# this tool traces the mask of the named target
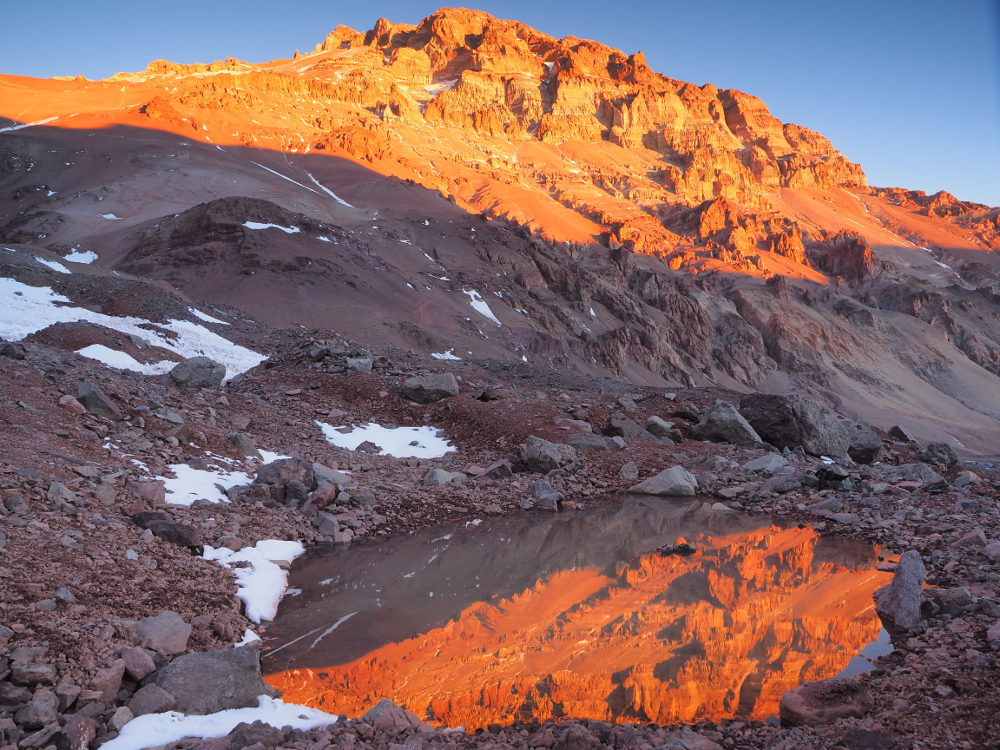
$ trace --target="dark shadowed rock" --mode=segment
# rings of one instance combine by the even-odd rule
[[[887,626],[897,631],[910,631],[921,622],[921,607],[923,587],[926,569],[919,553],[915,550],[909,550],[900,557],[892,581],[875,592],[874,596],[877,603],[876,612],[884,621],[888,620]]]
[[[134,627],[140,641],[139,646],[170,655],[182,653],[186,650],[188,639],[192,630],[192,626],[184,621],[177,613],[170,611],[165,611],[154,617],[147,617],[137,623]]]
[[[56,720],[58,715],[58,698],[52,690],[44,689],[36,692],[26,705],[15,713],[14,718],[15,722],[25,729],[30,730],[38,730]]]
[[[259,744],[266,748],[276,747],[282,744],[286,734],[280,729],[270,725],[260,720],[256,720],[251,724],[244,722],[239,724],[224,738],[227,742],[227,750],[239,750],[253,747]]]
[[[696,478],[681,466],[675,466],[647,479],[632,487],[628,491],[632,493],[682,497],[695,495],[698,488],[698,482]]]
[[[850,441],[847,431],[833,412],[818,401],[800,396],[784,396],[768,394],[748,394],[741,399],[740,412],[762,439],[778,447],[792,449],[800,446],[811,455],[823,455],[838,458],[846,457]]]
[[[562,494],[553,488],[549,482],[543,479],[538,479],[533,482],[531,487],[533,496],[535,499],[533,507],[539,510],[544,510],[556,512],[559,510],[559,504],[563,498]]]
[[[384,730],[395,728],[404,728],[422,725],[422,722],[418,716],[398,706],[389,699],[382,699],[361,716],[364,721],[377,729]]]
[[[861,421],[843,423],[848,433],[849,441],[848,454],[856,462],[860,464],[871,464],[880,459],[882,451],[882,441],[869,424]]]
[[[275,695],[276,691],[262,680],[258,649],[250,647],[240,647],[204,653],[194,653],[179,657],[161,670],[156,677],[156,685],[172,695],[176,700],[175,709],[187,714],[203,715],[234,708],[256,707],[258,695]]]
[[[656,437],[635,421],[628,417],[623,413],[619,411],[613,411],[610,416],[606,427],[604,433],[610,436],[619,436],[627,440],[636,440],[657,441]]]
[[[317,489],[327,487],[331,487],[339,489],[349,487],[353,485],[353,479],[348,475],[319,463],[313,463],[313,469],[316,481]]]
[[[122,421],[124,416],[116,404],[107,397],[99,387],[92,383],[86,381],[79,384],[77,397],[77,401],[83,405],[87,412],[114,421]]]
[[[944,442],[931,442],[920,455],[920,459],[925,462],[937,464],[946,468],[951,468],[958,463],[958,457],[952,446]]]
[[[916,438],[905,428],[900,425],[896,425],[891,428],[888,431],[889,436],[899,441],[909,443],[916,442]]]
[[[586,728],[578,724],[570,724],[562,735],[553,746],[553,750],[589,750],[600,744],[598,738]]]
[[[520,446],[520,456],[522,461],[529,470],[545,473],[561,467],[576,459],[576,451],[572,446],[556,444],[535,436],[530,436],[525,443]]]
[[[830,724],[849,717],[862,718],[868,713],[870,705],[867,688],[862,681],[849,679],[831,679],[808,683],[784,693],[780,701],[779,714],[782,722],[794,726],[810,726]]]
[[[204,553],[204,547],[198,530],[192,526],[172,521],[152,521],[146,526],[157,538],[175,545],[189,548],[193,554],[200,555]]]
[[[509,461],[505,459],[501,459],[490,464],[483,472],[476,476],[476,480],[494,480],[508,478],[513,476],[512,467]]]
[[[170,385],[185,388],[219,388],[226,374],[225,366],[207,357],[200,356],[187,359],[176,365],[166,376]]]
[[[141,511],[132,515],[130,518],[137,526],[144,529],[148,528],[149,524],[156,522],[169,522],[173,520],[167,513],[160,511]]]
[[[836,747],[848,750],[897,750],[898,745],[891,737],[883,733],[855,727],[849,730],[838,742]]]
[[[445,398],[459,395],[459,387],[455,376],[450,373],[442,373],[442,374],[418,376],[407,379],[403,384],[402,389],[403,394],[411,400],[422,404],[435,403]]]
[[[674,428],[674,423],[665,421],[659,416],[653,415],[648,418],[645,423],[645,429],[657,438],[669,438],[670,433]]]
[[[689,434],[698,439],[729,443],[746,448],[763,448],[763,442],[758,434],[737,409],[729,402],[717,400],[713,406],[703,414],[700,421],[690,429]]]
[[[303,459],[294,458],[280,459],[264,465],[259,468],[254,480],[254,484],[264,484],[284,486],[290,480],[296,480],[300,482],[310,491],[316,489],[317,481],[314,468],[312,463]]]
[[[936,482],[942,480],[942,477],[934,471],[932,467],[924,463],[919,463],[915,464],[902,464],[894,466],[877,467],[878,471],[888,478],[893,479],[927,482]]]

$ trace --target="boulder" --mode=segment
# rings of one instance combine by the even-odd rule
[[[85,381],[79,384],[76,400],[85,408],[87,412],[114,421],[122,421],[124,416],[117,405],[107,397],[97,385]]]
[[[418,716],[398,706],[387,698],[381,700],[365,712],[361,717],[363,721],[378,730],[386,730],[394,728],[407,728],[421,725],[422,723]]]
[[[97,671],[91,682],[91,690],[101,694],[100,700],[105,703],[111,703],[114,699],[120,689],[125,670],[125,664],[123,660],[118,659],[111,665]]]
[[[779,468],[789,465],[787,459],[778,454],[768,454],[768,455],[749,461],[742,466],[743,470],[756,472],[773,473]]]
[[[534,471],[546,473],[570,463],[577,458],[576,450],[572,446],[556,444],[535,436],[530,436],[525,443],[520,446],[520,458],[529,471]]]
[[[648,418],[645,423],[645,429],[657,438],[669,438],[669,434],[673,430],[675,426],[673,422],[668,422],[657,416],[653,415]]]
[[[187,649],[187,643],[193,627],[184,621],[179,614],[171,611],[165,611],[158,615],[144,618],[137,623],[134,628],[139,640],[139,646],[168,655],[181,654]]]
[[[888,431],[889,436],[901,442],[909,443],[913,443],[917,442],[915,437],[905,428],[899,425],[896,425],[891,428]]]
[[[155,536],[163,541],[190,549],[193,555],[201,556],[204,552],[204,547],[199,532],[195,527],[173,521],[152,521],[146,526]]]
[[[312,463],[313,470],[316,482],[317,489],[325,487],[346,488],[353,485],[353,481],[349,475],[345,474],[319,463]]]
[[[165,482],[162,480],[152,480],[154,481],[140,482],[130,481],[126,483],[125,489],[136,498],[145,502],[152,506],[161,506],[166,504],[166,493]]]
[[[242,722],[232,729],[225,738],[227,750],[233,750],[245,748],[264,748],[281,747],[285,738],[285,732],[258,719],[251,723]]]
[[[332,537],[341,531],[339,522],[333,514],[326,512],[321,512],[313,519],[313,523],[316,527],[319,534],[325,536]]]
[[[449,472],[440,468],[433,468],[426,473],[423,479],[422,484],[427,487],[440,486],[466,479],[466,475],[459,472]]]
[[[897,480],[929,482],[936,482],[942,480],[942,477],[933,470],[928,464],[922,463],[916,464],[905,464],[881,467],[881,473],[887,478]]]
[[[747,448],[763,448],[763,442],[758,434],[742,415],[731,403],[718,399],[713,406],[703,414],[700,421],[689,430],[689,434],[697,439],[728,443]]]
[[[58,716],[58,699],[55,693],[47,689],[37,691],[24,707],[18,710],[14,715],[15,722],[23,728],[29,730],[37,730],[55,721]]]
[[[870,706],[868,691],[864,683],[856,679],[845,678],[824,680],[805,684],[784,693],[779,703],[779,715],[782,723],[793,726],[810,726],[831,724],[841,719],[853,718],[862,718],[868,713]]]
[[[610,416],[606,427],[604,433],[610,436],[619,436],[627,440],[638,440],[655,441],[658,439],[643,427],[620,411],[613,411]]]
[[[576,434],[568,436],[564,441],[564,444],[569,445],[578,450],[608,450],[615,451],[624,449],[624,440],[620,437],[607,437],[590,434]]]
[[[589,750],[601,744],[598,738],[586,728],[579,724],[569,724],[565,731],[553,745],[553,750]]]
[[[360,373],[364,373],[371,372],[373,367],[373,360],[369,357],[359,357],[355,358],[349,357],[346,360],[346,367],[349,372]]]
[[[290,480],[298,480],[309,491],[315,490],[317,486],[317,479],[312,462],[298,458],[287,458],[274,461],[259,467],[253,482],[257,484],[265,484],[283,486]]]
[[[226,375],[226,369],[224,365],[207,357],[201,356],[187,359],[177,364],[165,377],[167,384],[184,388],[205,388],[214,389],[220,386]]]
[[[59,398],[58,403],[60,407],[74,414],[79,415],[85,414],[87,410],[74,396],[67,394]]]
[[[62,734],[57,743],[58,750],[88,750],[91,742],[95,739],[97,730],[97,723],[92,717],[77,713],[68,717],[65,725],[62,729]]]
[[[180,656],[157,673],[155,684],[173,696],[176,700],[175,709],[187,714],[204,715],[235,708],[257,707],[259,695],[275,696],[276,691],[264,682],[261,675],[259,650],[250,646],[202,653],[194,653]]]
[[[176,701],[172,695],[154,683],[150,683],[139,689],[126,704],[134,717],[168,711],[174,707]]]
[[[556,512],[559,510],[559,504],[563,498],[562,494],[555,490],[547,480],[539,479],[532,482],[532,493],[535,500],[533,507],[540,510],[544,510]]]
[[[643,481],[628,490],[633,493],[667,496],[687,497],[694,496],[698,488],[697,478],[681,466],[675,466]]]
[[[494,480],[508,478],[513,475],[512,467],[509,461],[505,459],[501,459],[492,463],[484,469],[481,473],[476,476],[476,480]]]
[[[871,464],[880,459],[882,452],[882,441],[870,425],[862,421],[843,422],[847,431],[849,439],[848,455],[856,462],[860,464]]]
[[[619,477],[627,481],[634,481],[638,478],[639,472],[635,463],[630,461],[624,464],[619,471]]]
[[[445,398],[459,395],[459,387],[455,376],[450,373],[438,374],[412,377],[403,382],[402,393],[411,400],[421,404],[435,403]]]
[[[919,553],[915,550],[909,550],[900,557],[892,581],[875,592],[876,612],[884,621],[888,620],[887,629],[899,631],[910,631],[921,623],[921,607],[923,586],[926,570]]]
[[[846,456],[850,443],[848,432],[832,411],[818,401],[800,396],[784,396],[768,394],[748,394],[741,399],[740,412],[762,439],[778,447],[793,449],[800,446],[809,454],[841,458]]]
[[[226,435],[226,440],[230,447],[234,449],[239,456],[262,458],[256,445],[252,438],[245,433],[241,432],[233,432]]]
[[[125,664],[126,672],[134,679],[138,681],[142,679],[156,670],[155,664],[151,656],[146,651],[141,648],[132,646],[123,646],[121,656]]]
[[[931,442],[920,455],[920,459],[925,462],[937,464],[950,469],[958,463],[958,457],[955,451],[950,444],[943,442]]]

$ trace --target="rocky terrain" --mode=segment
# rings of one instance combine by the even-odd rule
[[[381,20],[367,33],[339,26],[308,54],[256,65],[232,59],[190,67],[161,61],[105,81],[0,79],[0,749],[248,748],[424,750],[425,746],[575,750],[763,748],[997,748],[997,654],[1000,650],[1000,479],[992,463],[1000,433],[1000,217],[996,209],[940,194],[868,186],[864,172],[815,131],[775,119],[756,96],[677,81],[648,68],[643,57],[586,40],[556,37],[475,11],[443,9],[413,27]],[[438,672],[396,690],[395,663],[424,647],[393,640],[379,673],[342,660],[340,673],[273,656],[295,602],[277,603],[287,583],[319,554],[376,555],[380,542],[441,524],[616,511],[637,498],[659,498],[696,531],[615,572],[634,619],[604,635],[631,659],[627,670],[545,683],[558,658],[520,686],[535,708],[527,713],[493,684],[472,701],[428,698]],[[891,631],[893,649],[864,674],[831,680],[881,622]],[[707,580],[711,596],[665,609],[657,590],[678,575]],[[572,646],[608,612],[581,598],[566,619]],[[653,615],[685,635],[688,652],[661,652]],[[501,674],[503,644],[481,637],[479,662]],[[732,560],[719,540],[734,523],[750,535]],[[394,457],[400,433],[427,456]],[[665,709],[660,693],[687,686],[690,696]],[[369,686],[361,698],[341,692],[337,679]],[[734,655],[723,669],[703,657],[707,649]],[[173,709],[173,736],[150,728]],[[231,710],[224,728],[197,718]],[[509,618],[542,616],[526,605]],[[446,671],[471,663],[459,652]]]
[[[217,306],[199,313],[231,321],[227,336],[256,346],[269,359],[217,388],[180,387],[174,378],[115,369],[75,352],[96,340],[137,345],[118,331],[90,323],[59,323],[2,348],[3,480],[0,723],[7,747],[95,747],[113,741],[131,718],[174,708],[200,714],[233,704],[201,696],[206,665],[182,661],[198,654],[258,653],[253,645],[230,649],[248,630],[266,636],[266,621],[252,622],[230,569],[193,555],[190,546],[239,551],[268,538],[365,547],[377,538],[448,521],[616,505],[625,490],[668,495],[708,529],[713,517],[747,513],[809,525],[834,545],[864,538],[877,545],[899,591],[879,599],[880,614],[894,629],[894,650],[865,675],[848,679],[842,714],[808,705],[781,709],[801,726],[780,728],[749,719],[693,720],[693,730],[634,721],[616,726],[604,721],[490,724],[481,734],[445,732],[421,719],[381,721],[356,718],[320,729],[244,730],[205,746],[322,747],[355,743],[372,747],[438,742],[476,746],[827,747],[836,741],[857,747],[989,747],[996,734],[995,649],[1000,646],[998,477],[985,465],[959,463],[947,443],[921,444],[896,427],[891,434],[837,418],[817,401],[698,388],[633,387],[619,380],[563,374],[528,364],[433,360],[394,348],[366,349],[332,331],[272,329]],[[134,300],[134,311],[166,323],[197,308],[156,286],[82,266],[76,274],[59,273],[24,253],[10,253],[4,275],[56,286],[81,309]],[[458,450],[437,459],[397,459],[361,445],[354,451],[329,444],[314,419],[350,424],[435,425]],[[171,503],[164,486],[183,470],[209,473],[226,464],[252,478],[228,491],[230,502]],[[253,706],[263,685],[255,656],[236,665],[244,700]],[[252,455],[260,448],[294,457],[277,474]],[[445,375],[443,384],[411,382],[427,373]]]

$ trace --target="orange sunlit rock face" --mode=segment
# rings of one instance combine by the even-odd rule
[[[285,692],[285,699],[355,716],[385,696],[432,722],[470,728],[519,719],[571,716],[616,721],[684,722],[738,716],[762,718],[776,713],[781,693],[805,681],[830,677],[840,672],[863,645],[876,640],[880,627],[870,596],[888,577],[869,568],[871,546],[834,548],[809,529],[782,529],[767,522],[706,516],[695,502],[679,517],[675,507],[664,512],[650,503],[632,503],[615,516],[597,514],[592,520],[550,520],[520,529],[499,525],[470,534],[463,529],[431,545],[413,543],[386,556],[384,550],[346,571],[347,557],[310,563],[297,577],[315,578],[323,568],[337,580],[308,592],[323,591],[323,599],[280,616],[268,633],[277,636],[267,659],[268,682]],[[690,557],[662,556],[654,547],[684,535],[699,551]],[[381,632],[380,618],[401,619],[414,631],[404,638]],[[399,556],[398,581],[387,572],[393,556]],[[346,615],[351,616],[326,636],[323,632]],[[478,601],[462,601],[472,591],[480,592]],[[419,569],[420,551],[432,562]]]

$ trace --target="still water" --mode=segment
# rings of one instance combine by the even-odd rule
[[[284,691],[286,700],[354,716],[386,696],[432,723],[472,728],[522,719],[568,716],[607,720],[667,723],[736,717],[766,718],[776,713],[781,693],[801,683],[856,671],[867,663],[857,655],[863,648],[878,650],[880,627],[871,594],[891,577],[875,570],[876,552],[870,544],[737,513],[711,513],[709,504],[626,497],[619,507],[555,514],[531,513],[439,527],[361,547],[322,550],[298,563],[289,584],[302,593],[284,598],[276,620],[266,631],[265,680]],[[663,555],[658,549],[680,539],[693,544],[697,551],[689,556]]]

